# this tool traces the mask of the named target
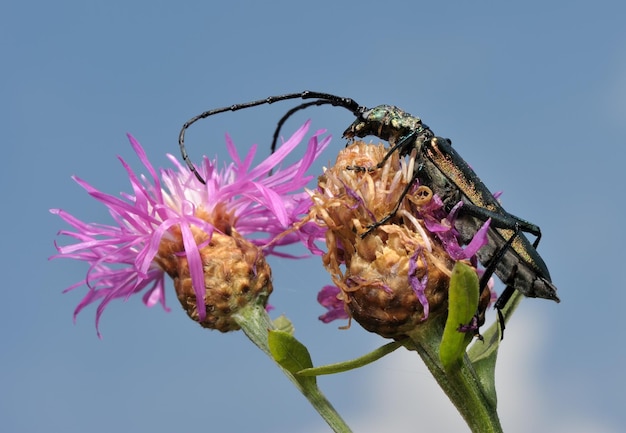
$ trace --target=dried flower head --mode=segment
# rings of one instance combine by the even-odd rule
[[[330,310],[321,319],[327,321],[344,316],[339,307],[366,329],[386,337],[401,337],[431,316],[446,312],[449,281],[454,261],[471,258],[486,241],[487,222],[467,247],[461,248],[455,235],[454,220],[458,207],[449,213],[445,212],[441,201],[426,185],[414,185],[402,201],[396,215],[364,236],[370,225],[386,217],[394,210],[412,176],[414,156],[408,159],[400,158],[397,152],[390,156],[382,168],[374,169],[387,153],[385,146],[355,142],[339,154],[336,164],[319,177],[319,188],[311,193],[314,203],[309,217],[326,228],[326,252],[323,257],[324,263],[338,289],[325,288],[318,300]],[[490,299],[487,292],[483,304],[485,309]]]
[[[169,154],[175,169],[162,169],[158,176],[138,141],[129,135],[131,145],[151,177],[137,176],[124,160],[120,159],[129,176],[133,193],[125,193],[119,198],[101,192],[79,178],[74,178],[91,196],[106,206],[115,221],[113,225],[86,223],[59,209],[50,210],[72,226],[76,231],[62,230],[59,234],[73,237],[77,242],[63,246],[56,245],[58,254],[51,258],[70,258],[87,262],[89,267],[86,277],[65,291],[86,285],[89,291],[76,308],[74,316],[91,303],[99,301],[96,317],[96,327],[105,308],[111,300],[129,297],[144,290],[143,302],[149,307],[159,303],[165,308],[164,274],[173,278],[178,298],[190,317],[207,327],[227,331],[240,328],[231,316],[240,307],[252,301],[265,305],[272,290],[270,269],[265,260],[266,254],[281,254],[277,248],[300,240],[299,232],[278,237],[308,210],[311,198],[301,190],[311,178],[304,173],[327,145],[331,137],[318,142],[321,130],[313,135],[302,160],[285,168],[280,167],[281,162],[303,139],[309,128],[308,121],[272,155],[256,166],[252,167],[256,146],[241,160],[231,140],[227,136],[227,146],[233,162],[220,170],[216,162],[205,158],[198,170],[207,183],[203,185],[190,171]]]

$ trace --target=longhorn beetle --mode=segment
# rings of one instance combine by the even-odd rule
[[[200,181],[205,183],[189,158],[184,145],[184,135],[187,128],[197,121],[213,115],[291,99],[314,100],[303,103],[289,110],[279,121],[272,141],[272,152],[281,128],[285,121],[296,112],[311,106],[330,105],[342,107],[352,112],[356,119],[345,131],[343,136],[348,139],[373,135],[390,143],[390,149],[383,159],[373,169],[381,168],[386,160],[397,150],[401,156],[408,156],[415,148],[417,156],[412,181],[408,183],[401,198],[408,194],[416,180],[428,186],[441,197],[448,210],[459,201],[463,201],[455,226],[463,242],[469,242],[484,221],[488,218],[492,220],[488,234],[488,243],[478,251],[477,256],[486,269],[480,282],[481,289],[485,291],[489,277],[495,272],[507,287],[494,306],[500,312],[516,289],[528,297],[537,297],[560,302],[546,265],[536,250],[541,237],[540,228],[507,212],[469,166],[452,147],[450,140],[436,136],[419,118],[391,105],[381,105],[370,109],[360,105],[352,99],[321,92],[305,91],[304,92],[273,96],[260,100],[209,110],[194,117],[184,124],[179,135],[179,144],[182,156],[190,169]],[[399,201],[394,210],[381,220],[370,226],[365,234],[394,216],[402,200]],[[537,236],[532,245],[523,232]],[[500,315],[500,322],[504,327],[504,319]]]

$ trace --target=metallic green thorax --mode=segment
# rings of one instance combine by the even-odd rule
[[[361,113],[361,118],[357,119],[343,134],[344,138],[364,137],[370,135],[374,135],[389,142],[393,146],[402,138],[412,134],[417,136],[421,135],[434,136],[428,127],[422,123],[421,119],[406,112],[397,107],[389,105],[381,105]],[[407,154],[404,149],[400,149],[401,154]]]

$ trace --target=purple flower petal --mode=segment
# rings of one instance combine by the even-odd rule
[[[426,258],[422,248],[418,248],[413,254],[409,263],[409,282],[416,296],[423,308],[423,314],[422,321],[427,319],[429,315],[429,304],[425,292],[428,280],[428,272],[425,272],[423,277],[419,278],[415,275],[418,268],[418,261],[421,259],[425,267],[427,266]]]
[[[329,310],[318,318],[324,323],[328,323],[335,320],[342,319],[348,319],[349,315],[345,310],[343,301],[337,298],[337,296],[340,292],[339,287],[327,285],[322,288],[317,297],[318,302]]]

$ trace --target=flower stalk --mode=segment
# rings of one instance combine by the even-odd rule
[[[270,319],[263,305],[251,304],[244,307],[234,314],[233,318],[251,341],[274,361],[289,379],[306,398],[332,429],[335,433],[347,433],[351,432],[349,427],[326,398],[318,387],[314,377],[298,376],[292,371],[285,367],[284,363],[278,362],[270,347],[270,335],[276,328]]]
[[[473,433],[501,433],[502,429],[495,406],[490,403],[490,399],[483,387],[467,355],[463,356],[459,369],[445,370],[439,358],[439,349],[443,332],[445,320],[430,320],[427,326],[418,327],[409,333],[413,346],[448,397],[456,407],[470,428]]]

